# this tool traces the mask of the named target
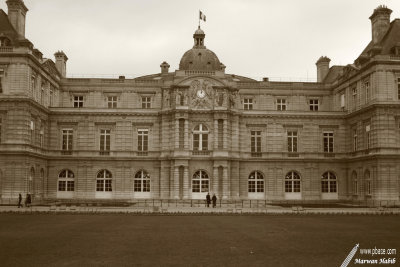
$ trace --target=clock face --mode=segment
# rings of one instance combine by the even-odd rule
[[[197,96],[200,98],[204,98],[206,94],[205,91],[206,90],[200,89],[198,90],[197,91]]]

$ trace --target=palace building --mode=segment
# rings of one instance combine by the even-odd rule
[[[345,66],[330,66],[330,58],[320,57],[316,63],[318,82],[274,82],[266,78],[260,81],[234,74],[227,74],[223,63],[206,45],[205,33],[199,26],[193,34],[194,46],[183,54],[178,69],[171,72],[168,62],[162,62],[158,73],[132,79],[72,78],[67,77],[67,55],[62,51],[55,52],[55,60],[46,58],[25,36],[25,19],[28,9],[22,0],[7,0],[8,12],[0,11],[0,200],[18,199],[18,194],[32,194],[35,201],[54,199],[91,200],[100,199],[124,200],[145,199],[204,199],[207,191],[222,199],[259,199],[275,201],[291,200],[312,201],[366,201],[370,200],[399,202],[400,190],[400,19],[390,20],[391,10],[384,6],[377,7],[371,16],[372,37],[370,42],[353,63]]]

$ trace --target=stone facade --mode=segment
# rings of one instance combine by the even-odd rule
[[[79,79],[66,77],[67,56],[61,51],[55,54],[55,62],[46,58],[24,37],[26,8],[21,0],[6,1],[13,11],[13,19],[1,10],[0,46],[0,189],[1,199],[16,199],[19,193],[33,195],[34,199],[173,199],[204,199],[207,191],[223,199],[251,199],[316,201],[381,200],[400,201],[400,20],[390,21],[390,8],[378,7],[371,16],[374,38],[352,65],[329,67],[329,58],[322,57],[317,61],[318,83],[258,81],[244,77],[225,73],[225,67],[213,52],[205,47],[205,34],[199,27],[194,34],[194,46],[182,56],[179,70],[170,73],[168,63],[162,62],[160,73],[132,79]],[[375,23],[377,17],[388,22]]]

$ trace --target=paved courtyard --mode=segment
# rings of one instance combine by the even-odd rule
[[[393,215],[265,215],[260,216],[248,215],[151,215],[97,214],[93,215],[81,214],[17,214],[1,213],[0,218],[0,258],[1,266],[218,266],[339,266],[357,242],[364,248],[400,248],[399,216]]]

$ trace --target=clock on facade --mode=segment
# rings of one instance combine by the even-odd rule
[[[205,90],[201,89],[197,90],[197,96],[200,98],[204,98],[206,94]]]

